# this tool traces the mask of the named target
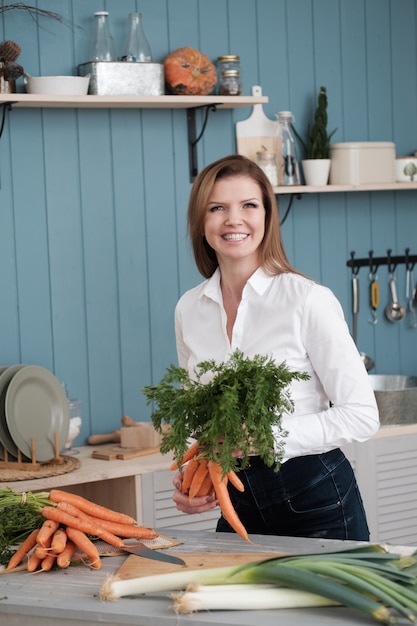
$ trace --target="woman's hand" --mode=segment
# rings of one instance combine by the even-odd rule
[[[188,514],[203,513],[213,509],[218,506],[218,502],[214,494],[209,496],[195,497],[190,501],[187,494],[181,492],[182,475],[179,471],[174,477],[173,482],[175,489],[172,500],[176,503],[176,508],[180,511]]]

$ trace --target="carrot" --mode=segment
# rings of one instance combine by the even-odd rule
[[[68,526],[67,531],[68,538],[83,552],[89,561],[90,566],[96,569],[100,569],[102,564],[100,557],[99,552],[95,544],[87,537],[85,533],[75,528],[69,527]]]
[[[71,563],[72,558],[74,554],[76,546],[75,546],[74,542],[67,538],[66,545],[64,549],[61,553],[57,555],[57,563],[58,567],[63,568],[68,568]]]
[[[193,499],[197,494],[204,480],[208,473],[208,463],[207,459],[203,458],[198,461],[198,466],[193,476],[189,489],[189,500]]]
[[[47,545],[49,540],[52,536],[54,532],[58,529],[59,523],[53,520],[48,519],[44,521],[44,522],[38,532],[37,538],[37,542],[40,547],[46,547],[50,547],[50,541],[48,546]]]
[[[64,528],[60,527],[55,532],[52,538],[51,547],[52,553],[56,555],[61,553],[65,548],[67,541],[67,536],[66,532]]]
[[[31,573],[37,570],[41,563],[43,559],[35,554],[35,552],[32,552],[28,557],[27,567],[27,571]]]
[[[231,484],[240,492],[244,492],[245,488],[243,483],[238,476],[233,470],[230,470],[226,475]]]
[[[194,441],[190,446],[181,459],[182,460],[174,460],[170,467],[170,470],[174,470],[178,469],[197,454],[200,446],[198,441]]]
[[[57,521],[66,526],[67,535],[69,536],[68,531],[69,527],[73,528],[100,538],[104,541],[118,548],[122,548],[124,544],[123,540],[119,537],[101,527],[95,519],[93,523],[88,520],[80,519],[72,516],[52,506],[46,506],[42,508],[41,513],[43,517]]]
[[[221,466],[217,463],[209,459],[208,467],[215,491],[216,497],[218,500],[223,515],[230,525],[242,538],[251,543],[246,530],[239,518],[231,502],[227,487],[227,477],[222,475],[223,472]]]
[[[198,491],[197,496],[198,497],[202,497],[207,496],[212,493],[214,492],[213,485],[211,478],[209,473],[207,473]]]
[[[54,489],[49,492],[49,498],[52,502],[56,503],[64,501],[72,504],[86,513],[90,516],[126,524],[136,524],[136,520],[132,517],[123,513],[118,512],[98,504],[96,504],[81,496],[56,489]]]
[[[155,539],[159,534],[153,529],[138,525],[126,524],[118,524],[118,523],[91,517],[76,507],[68,503],[58,503],[57,508],[75,517],[89,522],[97,524],[102,528],[118,536],[126,538],[149,539]]]
[[[56,554],[50,553],[49,554],[45,556],[42,560],[40,564],[40,571],[49,571],[55,565],[56,561]]]
[[[192,480],[197,469],[199,465],[199,461],[195,458],[191,458],[187,463],[183,471],[183,477],[181,487],[182,493],[187,494],[189,490]]]
[[[10,559],[6,567],[6,572],[10,571],[16,568],[36,545],[37,540],[37,536],[39,529],[34,529],[28,536],[20,545],[14,553]]]
[[[38,541],[36,548],[35,546],[34,554],[41,559],[45,558],[51,551],[50,547],[51,549],[52,536],[51,536],[46,539],[42,545],[40,545]]]

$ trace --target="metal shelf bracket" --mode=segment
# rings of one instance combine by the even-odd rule
[[[209,105],[204,105],[200,107],[195,107],[187,109],[187,128],[188,136],[189,158],[189,164],[190,182],[193,182],[198,173],[197,143],[199,142],[203,135],[207,124],[210,110],[214,112],[218,109],[216,104],[211,104]],[[196,124],[196,109],[205,108],[205,115],[202,128],[198,136],[197,137]]]
[[[3,110],[2,111],[0,127],[0,138],[2,136],[5,124],[7,111],[11,111],[12,109],[12,105],[16,103],[13,101],[10,101],[6,102],[0,103],[0,107],[1,106]]]

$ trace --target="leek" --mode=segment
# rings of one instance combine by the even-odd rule
[[[100,591],[100,598],[106,600],[115,600],[121,597],[161,591],[186,591],[182,594],[176,595],[174,608],[178,613],[218,609],[258,609],[335,605],[344,605],[359,611],[381,623],[389,625],[396,623],[396,614],[404,616],[411,622],[415,623],[417,612],[417,560],[415,555],[405,557],[385,552],[380,546],[368,544],[362,548],[309,555],[303,555],[264,559],[238,566],[193,570],[183,569],[177,572],[126,580],[110,577],[104,582]],[[203,589],[189,590],[189,585],[202,585]],[[238,592],[237,602],[233,602],[233,595]]]
[[[259,585],[239,584],[229,585],[201,586],[191,588],[180,594],[174,594],[170,596],[174,601],[174,609],[176,613],[187,614],[204,610],[255,610],[301,608],[308,608],[322,606],[333,606],[339,604],[324,597],[312,593],[299,591],[294,589],[282,588],[271,585]]]

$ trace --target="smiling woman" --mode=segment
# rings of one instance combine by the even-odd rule
[[[234,508],[248,533],[369,540],[369,533],[363,505],[352,468],[340,449],[343,444],[368,439],[378,429],[379,423],[375,397],[360,356],[344,319],[342,308],[331,291],[298,272],[288,262],[282,241],[275,198],[269,179],[255,163],[239,155],[231,155],[206,166],[197,177],[191,192],[188,211],[188,224],[197,267],[206,280],[183,295],[176,306],[175,323],[179,365],[195,380],[200,362],[211,360],[221,364],[238,348],[248,359],[257,354],[270,356],[276,364],[285,363],[292,372],[303,371],[309,379],[291,381],[289,393],[294,403],[294,412],[283,414],[282,423],[284,434],[272,425],[275,449],[285,448],[279,473],[268,467],[257,449],[253,450],[249,463],[240,467],[239,476],[244,486],[243,493],[229,483],[229,492]],[[218,505],[214,497],[194,497],[191,501],[181,488],[182,474],[174,477],[174,500],[179,510],[189,513],[202,513]],[[230,524],[221,516],[217,526],[217,531],[232,532]],[[236,442],[226,441],[236,458],[240,449]]]

